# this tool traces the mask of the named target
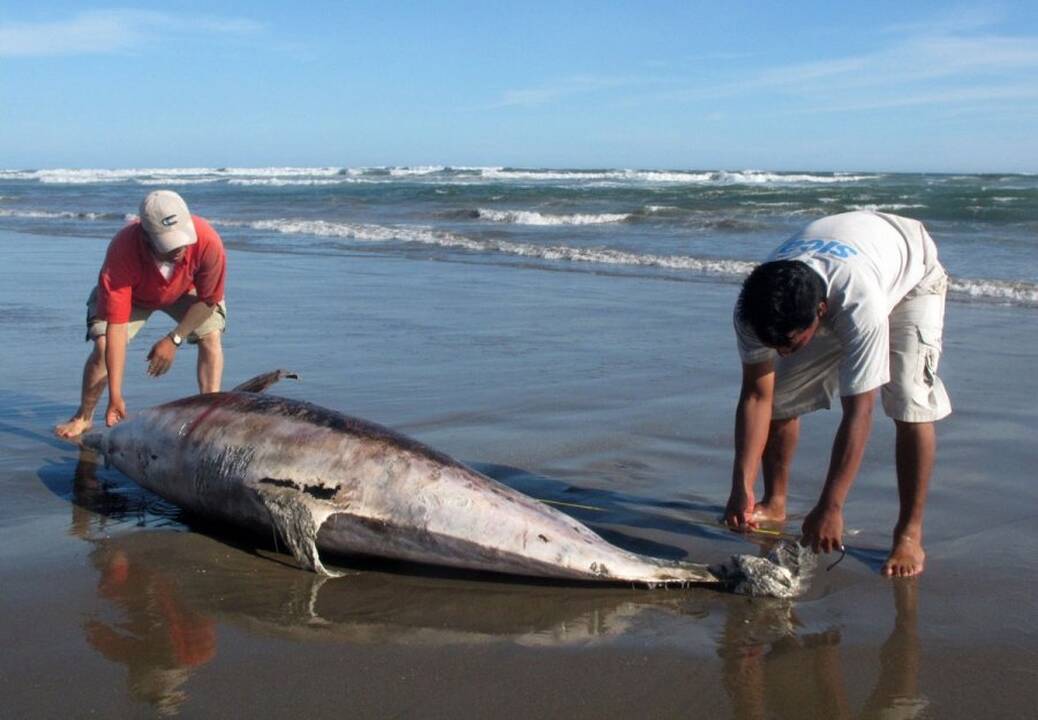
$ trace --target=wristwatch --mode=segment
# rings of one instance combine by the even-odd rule
[[[173,331],[168,334],[168,336],[176,347],[180,347],[183,341],[182,336]]]

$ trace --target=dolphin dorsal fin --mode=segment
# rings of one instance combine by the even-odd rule
[[[296,373],[282,369],[279,369],[258,375],[240,384],[232,389],[232,392],[243,392],[260,393],[279,381],[286,378],[295,379],[299,377]]]

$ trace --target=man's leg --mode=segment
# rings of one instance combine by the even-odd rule
[[[102,335],[95,339],[93,348],[85,363],[82,376],[81,395],[81,402],[75,414],[67,421],[58,425],[54,429],[56,436],[64,438],[71,438],[80,435],[92,426],[94,413],[101,396],[106,387],[107,373],[105,358],[106,337]]]
[[[763,499],[755,506],[753,515],[755,520],[780,521],[785,520],[789,477],[799,437],[800,423],[798,416],[789,419],[772,420],[762,460],[764,487]]]
[[[950,401],[938,373],[942,342],[944,306],[947,276],[939,265],[929,272],[924,281],[893,309],[889,319],[891,381],[883,389],[884,408],[896,425],[896,467],[900,508],[893,536],[892,550],[882,569],[884,576],[916,576],[923,571],[925,558],[923,547],[923,514],[936,454],[936,432],[934,423],[951,413]]]
[[[222,333],[226,326],[226,306],[222,301],[204,322],[192,331],[187,337],[188,344],[197,345],[198,351],[196,370],[196,378],[200,394],[212,393],[220,390],[224,362],[221,339]],[[198,301],[197,296],[192,293],[186,293],[174,303],[161,309],[179,324],[188,312]]]
[[[755,520],[785,521],[789,478],[800,432],[800,416],[817,410],[831,407],[833,399],[838,396],[838,370],[842,348],[834,334],[819,334],[805,347],[791,355],[777,359],[773,406],[773,415],[762,459],[764,494],[754,511]]]
[[[220,331],[215,331],[198,338],[197,378],[199,390],[201,394],[218,392],[220,388],[224,361]]]
[[[906,576],[917,575],[923,571],[925,558],[923,547],[923,517],[928,487],[933,468],[936,451],[936,435],[934,423],[896,421],[896,464],[900,510],[898,520],[893,533],[893,541],[891,553],[881,571],[888,576]]]

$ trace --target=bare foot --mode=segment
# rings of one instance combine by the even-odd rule
[[[92,427],[92,420],[77,416],[75,416],[64,423],[58,424],[54,429],[54,434],[61,438],[70,439],[78,436]]]
[[[786,510],[785,503],[780,503],[772,500],[770,501],[765,501],[755,504],[752,516],[752,520],[760,522],[783,522],[786,518]]]
[[[884,576],[893,577],[906,577],[918,575],[924,571],[925,553],[920,542],[913,536],[906,534],[901,534],[896,536],[892,550],[881,571]]]

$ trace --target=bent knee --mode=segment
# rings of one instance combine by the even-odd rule
[[[203,350],[212,351],[218,350],[222,347],[221,342],[221,333],[218,331],[214,331],[199,337],[197,341],[198,346]]]

